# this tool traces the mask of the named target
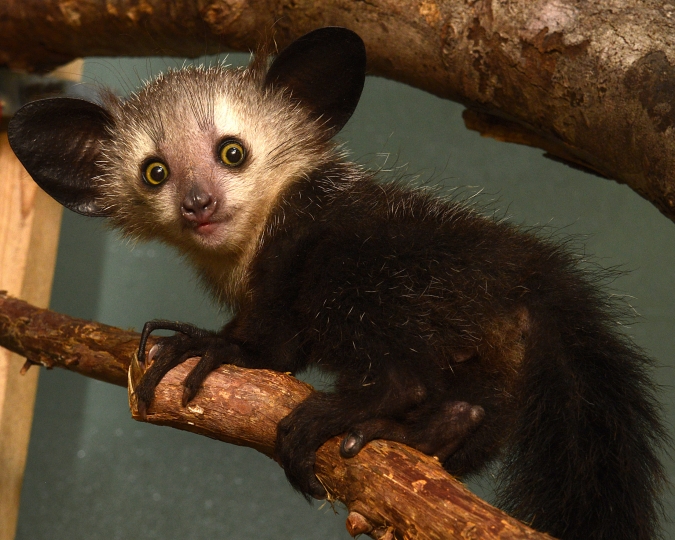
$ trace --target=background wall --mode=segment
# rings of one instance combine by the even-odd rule
[[[224,444],[180,431],[134,422],[128,412],[126,390],[55,369],[41,374],[17,538],[21,540],[138,539],[347,539],[344,510],[316,503],[311,507],[287,485],[281,468],[255,451]],[[483,139],[463,127],[460,106],[397,83],[370,77],[357,112],[341,135],[354,158],[373,166],[404,167],[423,181],[449,188],[460,185],[468,196],[481,190],[480,201],[490,203],[515,224],[549,224],[564,234],[584,234],[585,250],[604,266],[622,265],[629,272],[616,281],[613,287],[634,297],[629,300],[641,317],[628,331],[658,362],[657,374],[669,428],[673,433],[675,362],[675,225],[629,189],[542,158],[542,151]],[[51,308],[55,310],[139,331],[145,321],[156,317],[185,320],[207,328],[218,328],[226,319],[203,294],[188,268],[169,250],[157,244],[131,245],[103,227],[102,222],[65,212]],[[86,62],[85,81],[130,90],[150,73],[183,61],[162,59],[130,61],[96,59]],[[489,495],[489,479],[471,485]],[[246,63],[248,55],[230,55],[228,62]],[[675,526],[667,522],[665,537],[675,537]],[[674,508],[672,496],[665,501],[668,515]],[[672,478],[675,474],[674,462],[666,460]]]

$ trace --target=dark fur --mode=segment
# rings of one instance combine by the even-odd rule
[[[365,54],[358,36],[343,29],[322,29],[302,38],[279,56],[267,75],[246,70],[230,76],[218,70],[185,70],[157,80],[127,103],[110,100],[106,108],[65,99],[31,104],[18,113],[10,127],[10,143],[40,186],[65,205],[87,215],[106,215],[133,237],[160,237],[180,248],[196,265],[218,263],[199,269],[216,295],[236,308],[234,318],[217,334],[180,323],[169,325],[178,335],[162,339],[151,366],[137,389],[140,406],[149,404],[164,373],[190,356],[203,356],[185,382],[184,404],[194,397],[206,376],[222,362],[296,373],[314,364],[336,374],[335,391],[314,393],[279,424],[276,452],[292,485],[307,496],[326,496],[313,471],[315,450],[329,438],[343,433],[342,454],[350,458],[374,437],[400,441],[439,458],[447,470],[462,477],[479,471],[494,459],[503,459],[501,502],[507,510],[541,530],[567,540],[647,540],[655,537],[659,514],[658,496],[665,477],[657,456],[665,437],[648,372],[650,362],[618,329],[618,312],[575,257],[558,244],[422,191],[385,183],[340,158],[328,141],[354,110],[363,82]],[[271,157],[251,147],[252,163],[267,175],[280,157],[306,156],[312,168],[282,179],[281,190],[265,216],[261,237],[221,253],[196,242],[178,210],[196,189],[227,209],[229,187],[252,176],[247,165],[226,175],[214,159],[219,138],[208,139],[218,126],[201,118],[214,115],[211,103],[192,104],[203,85],[207,96],[227,90],[279,144]],[[197,122],[187,142],[172,130],[173,146],[155,140],[155,150],[177,174],[160,205],[153,206],[165,188],[143,185],[132,142],[159,122],[164,127],[191,125]],[[181,178],[181,168],[202,173]],[[201,146],[197,157],[184,150]],[[148,323],[144,337],[159,324]],[[237,269],[236,281],[226,278]]]
[[[656,497],[664,476],[655,450],[664,436],[647,370],[650,363],[617,329],[614,306],[589,281],[576,258],[557,245],[482,216],[461,205],[439,201],[425,193],[378,182],[343,163],[326,163],[307,180],[290,187],[270,216],[262,248],[252,263],[249,294],[232,321],[197,352],[246,367],[298,372],[313,363],[337,374],[335,392],[314,394],[280,423],[277,451],[292,484],[303,493],[324,494],[313,474],[314,450],[337,434],[372,430],[369,436],[399,440],[437,455],[448,445],[452,446],[442,464],[451,472],[462,476],[478,471],[505,447],[501,503],[515,516],[552,535],[567,539],[653,539],[658,518]],[[479,405],[485,412],[473,423],[464,404]]]

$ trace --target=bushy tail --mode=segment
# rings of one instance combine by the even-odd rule
[[[657,454],[667,438],[661,422],[654,386],[648,374],[650,362],[628,339],[611,329],[609,320],[600,310],[532,317],[534,322],[524,365],[521,395],[527,396],[504,469],[500,494],[502,508],[535,528],[566,540],[647,540],[656,537],[661,509],[658,498],[666,479]],[[561,325],[549,324],[562,316],[567,320]]]

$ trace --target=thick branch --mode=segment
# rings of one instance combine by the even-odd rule
[[[446,0],[373,0],[365,3],[346,0],[209,0],[172,2],[159,0],[0,0],[0,64],[27,69],[44,69],[80,56],[111,55],[173,55],[190,57],[226,50],[251,50],[270,33],[282,47],[308,30],[325,25],[344,25],[360,33],[367,45],[370,73],[395,79],[464,104],[473,111],[466,124],[490,137],[542,147],[554,157],[629,185],[674,220],[675,214],[675,109],[672,105],[675,82],[675,7],[659,0],[623,3],[607,0],[581,3],[575,0],[513,0],[509,2]]]
[[[342,501],[350,511],[347,526],[352,534],[367,533],[376,538],[407,538],[428,539],[455,538],[508,539],[546,539],[550,536],[535,532],[474,496],[442,469],[437,460],[402,445],[383,441],[372,441],[357,457],[346,460],[339,456],[339,441],[336,437],[322,446],[317,455],[316,472],[333,500]],[[158,387],[155,401],[147,412],[146,421],[194,432],[227,442],[252,447],[269,456],[273,456],[277,423],[313,391],[311,387],[286,374],[263,370],[248,370],[226,365],[211,374],[195,399],[185,408],[181,407],[182,381],[197,359],[191,359],[170,372]],[[37,308],[0,293],[0,345],[48,367],[61,367],[116,384],[123,384],[128,372],[132,416],[140,420],[133,392],[134,386],[143,373],[134,355],[139,337],[137,333],[72,318]]]

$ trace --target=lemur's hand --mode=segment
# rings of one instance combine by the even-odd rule
[[[178,332],[172,336],[159,338],[157,342],[149,351],[147,361],[149,365],[135,391],[138,399],[139,412],[143,416],[154,398],[155,389],[166,373],[174,367],[192,357],[202,357],[183,382],[184,388],[182,403],[184,407],[194,398],[209,373],[228,361],[233,346],[222,336],[199,328],[191,324],[164,320],[154,320],[146,323],[143,329],[139,346],[138,357],[141,364],[146,361],[145,352],[148,337],[154,330],[170,330]]]

